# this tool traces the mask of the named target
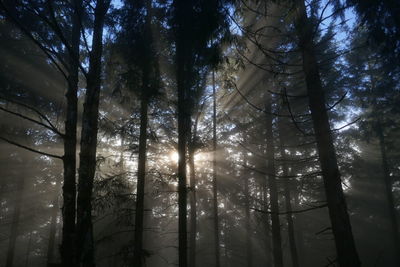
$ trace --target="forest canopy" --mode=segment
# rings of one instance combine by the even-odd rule
[[[400,235],[399,222],[400,200],[400,4],[398,0],[36,0],[0,0],[0,265],[6,267],[39,266],[56,267],[159,266],[272,267],[368,266],[381,267],[400,266]]]

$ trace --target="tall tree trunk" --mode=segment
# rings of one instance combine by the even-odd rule
[[[144,259],[143,246],[143,233],[144,211],[145,178],[146,174],[146,163],[147,141],[148,110],[148,97],[143,94],[141,102],[140,121],[139,152],[138,163],[137,186],[136,201],[135,222],[135,226],[134,253],[134,262],[133,266],[138,267],[142,267],[142,259]],[[143,84],[147,84],[147,82]]]
[[[223,220],[222,225],[222,230],[225,234],[223,239],[224,247],[224,259],[225,257],[224,264],[225,262],[224,266],[229,267],[229,263],[228,246],[226,232],[227,234],[227,225],[226,220]]]
[[[264,225],[265,233],[265,246],[266,254],[265,252],[266,258],[266,266],[271,266],[271,246],[271,231],[270,214],[266,213],[261,215],[265,223]],[[269,210],[269,203],[268,194],[269,190],[268,185],[268,176],[264,176],[262,180],[262,209],[267,210],[265,211]]]
[[[30,232],[29,234],[29,238],[26,252],[25,259],[25,267],[26,267],[30,266],[27,264],[29,264],[29,260],[31,249],[32,238],[33,232]]]
[[[316,58],[313,37],[313,26],[307,16],[304,0],[297,0],[296,10],[297,14],[296,29],[299,41],[299,48],[302,54],[303,64],[310,109],[312,118],[319,156],[329,212],[336,247],[338,262],[341,267],[356,267],[361,265],[360,260],[356,249],[345,199],[341,183],[341,176],[338,167],[336,155],[331,132],[330,125],[325,102],[325,97],[319,72],[318,63]]]
[[[57,226],[57,217],[59,209],[58,198],[59,183],[60,183],[59,179],[56,179],[56,182],[52,204],[51,215],[50,226],[49,237],[47,253],[47,264],[54,263],[54,259],[55,241]]]
[[[230,225],[229,223],[227,214],[231,207],[230,206],[230,202],[228,198],[225,198],[225,216],[223,227],[224,227],[223,232],[224,230],[224,245],[225,267],[227,267],[231,266],[230,261],[231,263],[230,258],[229,252],[231,245],[229,237],[231,237],[232,236],[230,230]]]
[[[252,252],[253,248],[252,247],[252,233],[250,219],[250,201],[249,182],[250,176],[247,167],[248,163],[247,159],[247,155],[245,153],[244,162],[245,168],[243,177],[244,181],[244,194],[245,200],[244,198],[245,210],[245,219],[246,241],[246,257],[247,267],[252,267],[253,263],[252,262],[252,256],[253,258]]]
[[[190,140],[188,148],[188,157],[190,172],[190,186],[191,190],[190,199],[190,231],[189,246],[190,250],[189,259],[189,267],[196,267],[196,247],[197,225],[197,209],[196,186],[196,174],[194,157],[196,149],[197,135],[197,131],[198,121],[202,111],[202,107],[197,111],[197,115],[193,127],[190,127],[191,131],[189,135],[190,136]]]
[[[272,234],[273,255],[274,259],[274,267],[282,267],[283,265],[282,245],[280,229],[279,207],[278,196],[278,190],[276,178],[275,159],[275,152],[273,136],[273,124],[271,112],[272,110],[272,96],[266,98],[266,131],[267,153],[267,165],[268,181],[270,193],[271,218]]]
[[[186,169],[186,148],[188,132],[188,124],[189,112],[186,103],[187,99],[186,94],[187,89],[185,79],[185,62],[186,54],[184,42],[182,36],[179,36],[177,42],[177,80],[178,102],[178,180],[178,204],[179,210],[178,214],[179,250],[179,267],[187,267],[187,193],[186,176],[187,178]],[[178,1],[181,5],[182,2]]]
[[[399,225],[395,205],[393,197],[392,186],[392,180],[390,174],[388,162],[386,149],[385,138],[382,127],[381,122],[378,120],[376,127],[376,131],[379,139],[379,143],[381,154],[383,174],[384,174],[384,180],[388,207],[390,218],[392,229],[393,242],[395,250],[395,255],[398,267],[400,265],[400,244],[399,229]]]
[[[298,255],[295,236],[294,225],[292,211],[291,197],[290,186],[290,182],[288,178],[284,183],[284,187],[285,207],[287,213],[286,216],[288,227],[289,244],[291,257],[292,261],[292,267],[299,267]],[[287,163],[284,161],[288,159],[285,149],[285,144],[283,134],[284,131],[281,119],[278,122],[279,135],[280,147],[280,151],[282,162],[282,172],[283,176],[289,176],[289,169]]]
[[[197,223],[196,188],[195,166],[194,157],[195,150],[193,140],[188,149],[188,156],[190,172],[190,229],[190,233],[189,246],[190,250],[189,259],[189,267],[196,267],[196,243],[197,227]]]
[[[24,188],[24,178],[26,177],[19,177],[19,179],[17,185],[17,191],[15,195],[15,199],[14,208],[11,226],[10,232],[10,236],[8,246],[6,260],[6,267],[12,267],[13,265],[15,253],[16,243],[18,235],[19,222],[21,213],[22,201],[23,192]]]
[[[67,104],[65,127],[63,164],[64,172],[64,180],[62,190],[63,197],[62,218],[62,237],[60,250],[62,266],[69,267],[76,265],[76,255],[75,242],[76,226],[75,222],[76,218],[76,157],[77,135],[77,99],[79,72],[79,60],[80,28],[80,19],[82,8],[82,0],[74,0],[74,9],[72,30],[71,43],[71,53],[69,56],[69,64],[68,89],[66,94]]]
[[[146,178],[147,144],[148,112],[148,108],[151,95],[150,94],[152,89],[150,85],[151,66],[153,59],[152,42],[153,44],[151,27],[152,11],[151,0],[145,0],[145,6],[147,13],[145,20],[145,28],[144,39],[146,40],[147,46],[143,52],[146,59],[142,66],[142,86],[141,99],[140,122],[139,151],[138,162],[137,185],[135,221],[134,255],[133,266],[137,267],[141,267],[145,259],[143,251],[144,213],[145,182]]]
[[[187,129],[187,119],[188,113],[185,103],[185,89],[178,85],[178,152],[178,190],[179,200],[178,198],[179,214],[179,267],[186,267],[187,265],[187,198],[186,171],[186,151]]]
[[[306,266],[307,263],[305,259],[307,259],[307,252],[305,248],[305,241],[303,233],[304,232],[303,225],[302,214],[298,214],[294,217],[295,219],[296,227],[297,231],[295,231],[298,251],[299,265],[302,266]],[[294,205],[295,209],[300,210],[301,208],[300,202],[301,190],[301,182],[296,180],[295,185],[296,190],[294,190]],[[292,173],[295,173],[295,170],[292,170]]]
[[[81,144],[79,173],[78,184],[77,213],[77,249],[79,266],[90,267],[94,266],[94,245],[93,238],[92,211],[92,204],[91,200],[96,166],[96,157],[99,109],[99,99],[101,83],[101,74],[102,42],[103,30],[105,15],[110,4],[109,0],[97,0],[95,12],[92,47],[89,62],[89,71],[87,81],[87,88],[84,105],[82,121]]]
[[[215,73],[214,69],[212,73],[213,87],[213,196],[214,230],[214,234],[215,256],[215,266],[218,267],[220,266],[220,250],[219,231],[219,227],[218,206],[218,191],[217,186],[218,188],[217,177],[217,164],[216,157],[217,143],[216,120],[216,96]]]

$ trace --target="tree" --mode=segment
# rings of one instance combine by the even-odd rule
[[[15,201],[13,214],[11,226],[9,243],[7,251],[6,267],[10,267],[14,266],[13,264],[15,252],[17,236],[18,236],[18,230],[20,222],[21,210],[22,204],[22,200],[24,185],[24,178],[19,176],[19,180],[17,186],[17,191],[18,193],[15,198]]]
[[[216,160],[217,154],[217,115],[216,107],[217,103],[216,94],[215,73],[214,69],[212,73],[213,87],[213,194],[214,226],[215,257],[216,267],[220,267],[220,253],[219,228],[218,205],[218,192],[217,171],[217,158]]]
[[[288,231],[289,239],[290,251],[292,262],[292,267],[299,267],[299,264],[297,248],[295,237],[294,223],[292,211],[291,195],[291,191],[289,179],[284,182],[284,186],[285,208],[287,213],[286,216]],[[288,157],[285,148],[284,123],[284,119],[279,117],[278,123],[279,143],[279,147],[280,155],[282,162],[281,166],[282,170],[282,177],[289,177],[289,170],[287,162],[284,160],[288,160]]]
[[[101,85],[101,65],[103,42],[103,32],[105,17],[111,1],[103,0],[97,0],[94,15],[92,50],[90,54],[88,75],[82,122],[80,159],[78,183],[77,210],[77,228],[76,241],[78,266],[94,266],[94,249],[93,236],[92,213],[92,196],[93,184],[96,168],[96,156],[99,109],[99,101]]]
[[[68,79],[68,90],[66,95],[67,101],[67,106],[65,126],[64,149],[64,154],[63,161],[64,165],[63,204],[62,213],[63,211],[63,234],[62,243],[60,248],[62,259],[62,264],[64,267],[69,266],[75,266],[77,253],[75,248],[76,234],[76,160],[78,107],[78,96],[79,68],[80,64],[79,59],[80,51],[79,51],[81,31],[82,9],[82,4],[81,0],[75,0],[73,3],[73,20],[71,35],[71,42],[69,62],[70,69]]]
[[[399,62],[400,59],[397,52],[399,48],[400,30],[400,21],[397,15],[400,10],[397,0],[383,0],[385,1],[372,0],[367,2],[358,0],[349,0],[345,1],[350,5],[354,6],[362,24],[366,26],[369,36],[370,43],[372,43],[380,45],[379,50],[380,51],[387,55],[387,59],[395,64]]]
[[[352,47],[355,51],[346,56],[350,67],[348,70],[349,80],[348,82],[352,89],[353,94],[358,106],[364,110],[365,119],[359,124],[362,131],[361,138],[367,141],[374,138],[378,140],[381,159],[381,166],[383,174],[383,180],[385,187],[385,195],[387,203],[392,231],[393,243],[396,251],[400,251],[400,243],[399,226],[393,191],[393,179],[390,173],[390,169],[393,168],[389,162],[386,136],[398,123],[395,118],[397,111],[391,107],[392,101],[396,101],[396,95],[398,91],[396,77],[398,70],[392,68],[386,53],[382,53],[381,45],[377,46],[374,43],[364,46],[369,34],[365,28],[359,32],[354,34],[352,42]],[[395,253],[396,260],[400,263],[399,253]]]
[[[63,235],[61,247],[62,263],[66,266],[74,266],[75,258],[75,212],[76,190],[75,186],[76,182],[76,143],[77,109],[78,75],[80,65],[79,60],[80,28],[81,4],[81,0],[75,0],[70,8],[69,19],[72,21],[71,34],[70,40],[65,36],[61,24],[56,18],[54,7],[51,2],[41,3],[34,3],[31,9],[23,6],[19,3],[12,3],[7,1],[1,2],[1,7],[8,17],[21,31],[25,35],[38,47],[56,67],[68,82],[66,119],[65,124],[65,133],[63,134],[53,125],[47,117],[40,113],[39,116],[46,120],[48,125],[47,127],[62,137],[64,142],[64,156],[59,158],[63,160],[64,166],[64,178],[63,195],[64,199],[63,212]],[[60,52],[56,52],[61,42],[66,48],[68,62],[64,62]],[[52,38],[44,35],[43,30],[38,24],[42,23],[49,28],[56,38]],[[40,23],[30,24],[32,19],[39,18]],[[22,12],[18,13],[18,8],[22,8]],[[67,70],[67,74],[63,71],[63,67]]]
[[[327,111],[324,92],[321,82],[318,66],[314,50],[312,25],[307,17],[305,5],[303,1],[296,1],[296,22],[295,22],[298,39],[298,46],[302,53],[303,69],[305,77],[309,103],[319,155],[319,159],[324,180],[325,189],[329,212],[332,225],[332,229],[335,241],[339,266],[360,266],[360,262],[356,248],[353,236],[349,217],[341,183],[340,174],[337,163]]]
[[[157,59],[154,47],[152,26],[153,12],[152,1],[149,0],[145,1],[138,1],[134,3],[128,2],[125,3],[126,14],[122,17],[124,30],[121,34],[122,43],[125,43],[127,52],[129,58],[127,63],[129,71],[127,76],[128,84],[134,92],[138,93],[140,100],[140,126],[138,158],[136,205],[133,262],[133,266],[141,266],[146,254],[143,248],[143,235],[145,183],[146,171],[146,164],[148,120],[148,109],[151,102],[158,92],[159,83]],[[135,77],[140,75],[140,81],[139,85],[135,84]]]
[[[283,266],[282,242],[281,238],[280,225],[279,211],[278,192],[278,188],[276,179],[275,156],[275,150],[273,130],[272,106],[272,97],[267,97],[265,105],[266,115],[266,127],[267,161],[267,166],[268,184],[270,196],[271,214],[272,239],[274,262],[274,266],[279,267]]]
[[[212,51],[218,51],[218,44],[212,43],[212,38],[220,28],[224,29],[226,25],[222,10],[223,6],[223,2],[217,1],[187,1],[177,0],[173,2],[173,14],[172,23],[175,37],[176,55],[175,63],[176,65],[176,78],[178,97],[178,155],[179,153],[178,170],[179,184],[178,189],[179,201],[179,267],[187,266],[187,237],[186,222],[187,210],[186,206],[187,200],[186,173],[186,148],[188,136],[189,123],[190,115],[187,103],[190,96],[190,92],[196,77],[194,72],[192,66],[206,66],[215,61],[215,57],[209,57]],[[211,42],[212,46],[208,46],[209,42]],[[218,265],[219,259],[216,264]]]

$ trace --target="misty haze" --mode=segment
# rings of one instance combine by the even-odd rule
[[[358,267],[400,267],[400,0],[30,0],[0,0],[0,266],[9,267]]]

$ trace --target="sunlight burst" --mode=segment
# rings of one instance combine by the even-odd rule
[[[178,163],[179,159],[179,155],[178,152],[174,151],[170,153],[170,157],[171,161],[175,162],[173,163]]]

